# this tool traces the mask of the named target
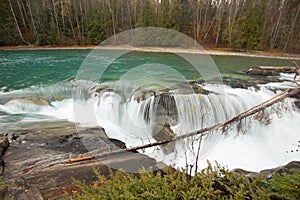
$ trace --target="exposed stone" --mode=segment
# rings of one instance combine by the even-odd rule
[[[248,69],[245,73],[249,75],[267,76],[277,76],[281,73],[294,73],[299,74],[295,67],[283,66],[256,66],[258,67]]]
[[[155,160],[139,153],[127,152],[107,156],[95,157],[98,159],[87,160],[80,162],[64,164],[71,158],[77,158],[90,153],[94,150],[105,153],[125,147],[124,143],[115,139],[108,139],[103,128],[92,128],[76,130],[74,124],[63,122],[34,123],[30,128],[26,128],[13,132],[18,139],[12,140],[10,145],[3,157],[5,164],[5,169],[3,175],[6,188],[5,191],[5,199],[58,199],[63,197],[66,192],[71,192],[76,190],[72,178],[83,180],[88,184],[96,180],[94,169],[99,169],[101,174],[108,176],[109,169],[115,170],[122,169],[133,174],[138,173],[140,168],[148,168],[157,169]],[[12,133],[8,135],[11,137]]]
[[[21,103],[22,104],[31,104],[39,106],[52,106],[51,102],[48,99],[44,98],[38,97],[36,98],[19,98],[11,99],[6,102],[5,101],[5,105],[17,105]]]
[[[1,136],[0,139],[0,157],[2,157],[2,156],[8,147],[9,146],[9,142],[7,137],[5,136]]]
[[[300,101],[300,92],[297,93],[291,96],[293,98],[299,99]]]
[[[262,176],[268,179],[272,177],[273,173],[289,173],[291,169],[296,169],[300,170],[300,161],[292,161],[285,165],[270,169],[266,169],[259,172],[258,173],[256,172],[247,171],[242,169],[234,169],[235,172],[240,173],[252,178],[255,178],[259,176]]]
[[[156,126],[157,130],[154,131],[155,135],[154,133],[153,138],[157,141],[169,140],[175,137],[176,136],[175,133],[171,130],[170,125],[164,124],[166,125],[160,126]],[[173,152],[174,152],[175,144],[176,143],[172,142],[167,144],[161,145],[160,146],[165,154],[169,154]]]
[[[294,101],[295,106],[299,108],[300,110],[300,101]]]
[[[250,75],[267,76],[278,76],[280,73],[280,71],[268,70],[264,70],[257,68],[250,68],[250,69],[246,71],[246,74]]]

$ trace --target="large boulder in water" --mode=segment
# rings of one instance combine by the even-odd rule
[[[171,130],[170,125],[165,124],[164,126],[160,126],[158,125],[156,126],[157,130],[154,130],[153,138],[157,141],[171,140],[172,139],[177,135]],[[164,154],[169,154],[173,152],[174,152],[175,147],[175,143],[173,142],[168,143],[163,145],[160,145],[161,149],[163,150]]]

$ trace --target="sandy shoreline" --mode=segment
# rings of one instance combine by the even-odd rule
[[[10,46],[0,47],[0,50],[6,50],[4,51],[15,50],[62,50],[66,49],[67,50],[74,49],[92,50],[96,48],[98,49],[117,50],[135,51],[150,52],[176,53],[182,53],[203,54],[212,55],[233,56],[256,57],[264,58],[268,58],[287,59],[300,60],[300,54],[290,54],[282,52],[274,52],[258,51],[244,52],[240,52],[224,49],[218,48],[220,49],[210,49],[190,48],[186,48],[164,47],[143,47],[121,46],[95,46],[89,45],[91,46]]]

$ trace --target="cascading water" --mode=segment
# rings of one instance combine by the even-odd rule
[[[172,91],[155,94],[154,92],[139,93],[126,100],[120,95],[112,91],[102,93],[94,107],[99,125],[104,127],[109,136],[126,142],[127,146],[135,146],[172,137],[172,134],[176,135],[180,135],[201,129],[223,121],[245,110],[270,98],[274,95],[275,88],[271,89],[268,85],[262,85],[260,90],[248,89],[234,89],[228,86],[208,85],[203,86],[211,92],[208,94],[182,94]],[[300,119],[299,114],[295,109],[291,100],[287,100],[283,103],[280,103],[254,116],[228,128],[226,136],[220,131],[213,132],[208,136],[202,139],[201,144],[200,159],[202,168],[206,165],[205,159],[216,160],[226,163],[232,168],[242,166],[246,169],[253,170],[259,170],[268,167],[273,167],[291,160],[297,160],[297,154],[292,154],[286,155],[290,145],[294,146],[298,136],[296,130],[292,130],[289,135],[279,134],[275,127],[279,124],[285,128],[286,125],[283,119],[290,119],[296,125],[296,121]],[[171,145],[169,151],[163,147],[146,149],[145,153],[159,160],[179,166],[185,166],[186,163],[185,152],[189,152],[188,160],[192,164],[195,160],[199,141],[197,137],[193,137],[176,144],[175,147]],[[261,145],[264,139],[268,139],[264,143],[269,144],[271,140],[274,146],[282,146],[274,151],[273,145],[269,145],[270,151],[259,153],[261,146],[256,144],[256,140]],[[255,159],[257,155],[264,158],[259,158],[255,165],[250,165],[247,163],[240,164],[239,159],[244,162]],[[282,157],[276,159],[273,152],[280,154],[285,153]],[[284,138],[286,146],[281,145]],[[285,113],[283,109],[287,109],[290,111]],[[274,137],[270,134],[275,132]],[[223,155],[223,151],[228,153]],[[237,154],[239,151],[241,158]],[[252,142],[253,146],[249,147]]]
[[[201,86],[210,93],[206,94],[201,93],[195,94],[181,93],[174,90],[154,92],[153,90],[143,91],[136,90],[133,95],[127,96],[106,86],[102,88],[98,84],[87,82],[80,82],[80,84],[73,83],[67,86],[61,86],[51,89],[43,88],[34,95],[29,91],[16,91],[2,96],[1,117],[2,126],[11,122],[6,120],[8,115],[14,115],[18,113],[31,114],[17,120],[46,120],[45,115],[77,122],[83,126],[101,126],[105,128],[108,136],[125,142],[127,146],[135,146],[180,135],[201,129],[223,121],[273,96],[276,89],[292,85],[280,82],[276,86],[268,84],[260,86],[260,90],[248,89],[234,89],[228,86],[213,85],[205,84]],[[201,140],[199,167],[206,167],[205,159],[216,160],[222,164],[226,164],[231,168],[237,167],[255,171],[284,164],[289,161],[299,159],[298,142],[300,140],[297,128],[300,117],[300,113],[295,108],[291,100],[287,99],[284,103],[278,104],[251,118],[242,121],[240,125],[234,124],[227,129],[225,136],[221,130],[213,132]],[[187,161],[192,164],[195,160],[200,139],[196,136],[167,147],[151,148],[144,151],[147,155],[179,167],[184,167]],[[85,113],[80,117],[71,115],[75,107],[79,113]],[[284,112],[282,108],[288,109],[290,112]],[[71,94],[76,98],[71,99]],[[242,130],[238,134],[238,129]],[[280,115],[285,117],[277,117]]]

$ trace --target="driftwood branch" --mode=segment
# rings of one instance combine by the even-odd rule
[[[222,128],[224,129],[225,126],[231,123],[239,121],[256,113],[257,113],[262,110],[271,106],[276,103],[281,101],[288,97],[292,96],[298,93],[300,93],[300,87],[289,89],[288,89],[278,94],[264,102],[255,106],[236,115],[227,120],[212,126],[210,126],[200,130],[186,134],[174,137],[171,139],[156,142],[138,146],[126,148],[127,149],[120,149],[104,153],[103,152],[92,151],[87,154],[90,154],[83,157],[77,158],[64,162],[67,163],[71,163],[85,160],[89,160],[96,157],[103,157],[116,154],[127,152],[131,152],[147,148],[165,144],[172,142],[178,141],[186,138],[198,135],[201,137],[205,136],[209,134],[209,132]],[[86,157],[87,159],[84,158]]]
[[[284,71],[289,72],[293,72],[296,68],[297,67],[283,66],[258,66],[255,68],[263,70],[269,70],[280,71],[280,72]]]
[[[82,161],[94,159],[95,157],[91,155],[90,156],[78,157],[79,158],[69,159],[69,160],[64,162],[64,164],[68,164]]]

